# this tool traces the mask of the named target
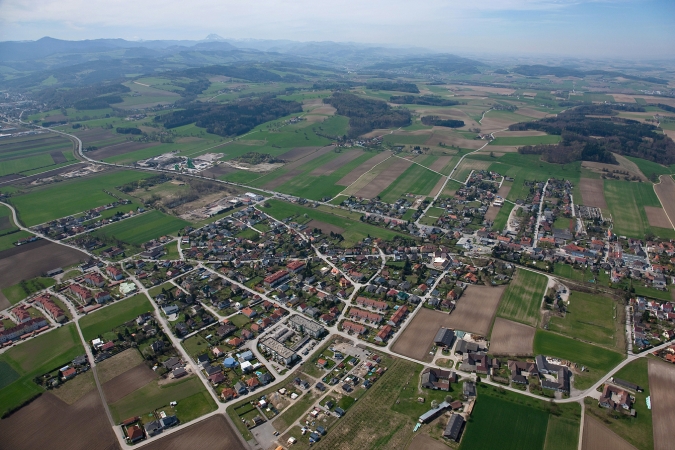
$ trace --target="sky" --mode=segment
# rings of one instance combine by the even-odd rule
[[[234,39],[283,39],[302,41],[356,42],[411,47],[423,47],[442,52],[591,57],[623,57],[627,59],[675,59],[675,0],[328,0],[235,0],[0,0],[0,40],[35,40],[45,36],[70,40],[103,38],[146,39],[203,39],[211,33]]]

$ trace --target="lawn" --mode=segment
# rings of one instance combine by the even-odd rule
[[[441,178],[439,174],[417,164],[412,164],[393,182],[379,194],[383,202],[393,203],[404,194],[408,193],[413,194],[428,195]]]
[[[540,306],[548,283],[547,277],[538,273],[520,269],[518,269],[514,278],[505,291],[501,300],[497,313],[498,316],[515,321],[534,326],[538,323]]]
[[[545,135],[541,136],[529,136],[507,137],[497,137],[491,141],[489,145],[510,146],[523,146],[528,145],[551,144],[555,144],[561,141],[561,136],[557,135]]]
[[[197,356],[207,352],[209,348],[209,344],[203,337],[197,334],[187,339],[183,340],[181,344],[184,348],[188,355],[192,357],[196,360]]]
[[[80,320],[80,327],[86,341],[90,341],[98,336],[110,331],[114,328],[134,319],[141,314],[147,312],[152,312],[153,308],[144,294],[138,294],[130,298],[125,299],[87,315]]]
[[[143,387],[126,396],[117,402],[109,405],[111,413],[115,422],[119,422],[126,418],[149,413],[161,407],[168,406],[171,401],[177,401],[176,413],[184,411],[184,417],[178,417],[183,421],[190,420],[215,409],[215,404],[206,391],[204,386],[196,375],[161,386],[154,380]]]
[[[570,295],[570,301],[565,318],[555,316],[551,317],[549,324],[549,330],[585,341],[620,350],[624,350],[623,328],[617,319],[617,306],[613,300],[605,296],[572,291]]]
[[[114,171],[91,177],[58,183],[34,190],[27,194],[11,197],[10,201],[15,206],[20,220],[27,226],[31,226],[77,213],[116,201],[115,198],[105,193],[103,189],[115,192],[114,187],[151,176],[152,175],[129,171]],[[118,190],[117,195],[124,197]]]
[[[34,293],[52,286],[56,284],[56,281],[52,278],[42,277],[38,277],[25,281],[19,282],[18,284],[2,289],[2,292],[12,305],[16,304],[25,298]]]
[[[106,226],[91,234],[122,241],[132,245],[137,246],[143,243],[162,236],[175,233],[190,224],[186,221],[166,214],[156,210],[145,213],[133,218],[128,219]]]
[[[505,202],[499,211],[493,223],[492,228],[495,231],[500,231],[504,229],[507,224],[509,216],[515,205],[509,202]]]
[[[624,235],[628,237],[643,238],[651,230],[649,225],[644,206],[662,207],[650,183],[636,183],[612,180],[605,180],[604,185],[604,190],[606,202],[614,220],[614,233],[618,235]]]
[[[537,330],[534,341],[534,350],[535,354],[541,354],[559,358],[573,362],[587,367],[588,371],[580,375],[576,375],[574,387],[578,389],[585,389],[589,387],[603,375],[617,365],[624,359],[624,355],[617,352],[612,351],[554,333],[542,330]]]
[[[32,381],[35,376],[41,375],[66,364],[79,355],[85,353],[74,324],[69,324],[8,349],[5,353],[0,355],[0,406],[0,414],[21,404],[44,390]]]
[[[554,275],[576,281],[580,281],[587,282],[594,280],[597,276],[589,270],[580,270],[576,269],[570,265],[559,263],[554,264]]]
[[[334,225],[344,229],[342,233],[345,240],[340,243],[345,247],[350,247],[354,244],[369,236],[381,238],[385,240],[390,240],[400,233],[360,222],[357,222],[340,216],[285,202],[278,200],[272,199],[268,201],[270,208],[262,208],[262,211],[270,215],[278,220],[282,220],[289,217],[294,217],[301,216],[297,219],[302,222],[309,221],[305,219],[312,219]]]

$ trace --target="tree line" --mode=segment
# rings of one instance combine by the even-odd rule
[[[457,128],[462,127],[466,124],[460,120],[446,119],[442,119],[437,116],[422,116],[421,121],[424,125],[431,126],[440,126],[444,127]]]
[[[186,105],[184,109],[160,116],[156,116],[154,120],[158,122],[162,122],[165,128],[169,129],[193,123],[202,128],[206,128],[207,132],[225,137],[241,135],[249,131],[258,125],[295,113],[302,112],[302,106],[299,102],[282,100],[270,97],[262,97],[255,99],[245,99],[234,103],[224,104],[216,104],[194,103]]]
[[[454,100],[444,99],[438,96],[422,95],[423,96],[403,95],[401,96],[390,96],[390,103],[401,104],[416,104],[420,105],[441,106],[452,106],[466,103],[461,102]]]
[[[414,93],[418,93],[420,92],[416,84],[412,83],[408,83],[388,81],[375,81],[366,83],[366,89],[373,90],[381,90],[394,91]]]

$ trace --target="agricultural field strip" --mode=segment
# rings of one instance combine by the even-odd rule
[[[661,204],[668,219],[673,229],[675,229],[675,206],[672,202],[671,198],[668,202],[664,202],[658,192],[657,185],[663,183],[667,183],[671,185],[671,190],[675,189],[675,181],[673,181],[673,178],[668,175],[660,175],[659,178],[659,183],[654,184],[654,191]],[[665,176],[669,181],[664,182],[660,178]],[[671,196],[675,197],[675,192],[671,192]],[[671,210],[669,215],[668,210]],[[671,214],[674,215],[674,217],[671,217]]]
[[[388,158],[380,162],[372,167],[367,171],[363,174],[356,180],[336,195],[336,197],[340,195],[347,195],[343,193],[347,191],[352,187],[352,186],[359,182],[359,180],[368,174],[374,169],[380,165],[384,163],[393,157],[393,155]]]
[[[445,177],[447,176],[439,172],[421,164],[413,160],[408,159],[397,155],[393,155],[396,156],[398,158],[408,161],[412,162],[412,163],[422,167],[430,171],[440,175],[443,177]]]

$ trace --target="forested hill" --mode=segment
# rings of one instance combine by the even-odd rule
[[[326,98],[322,101],[331,105],[336,108],[338,114],[349,117],[349,122],[350,128],[349,133],[350,137],[355,137],[366,133],[378,128],[386,128],[406,126],[411,123],[411,112],[407,109],[393,109],[386,102],[378,100],[366,99],[350,93],[335,92],[332,97]]]
[[[287,101],[269,97],[254,99],[248,99],[233,103],[220,105],[200,103],[189,104],[184,109],[160,116],[156,116],[155,121],[161,121],[166,128],[174,128],[196,122],[197,127],[206,128],[207,132],[224,136],[236,136],[246,133],[258,125],[295,113],[302,112],[302,104],[294,101]]]
[[[612,153],[641,158],[668,166],[675,163],[675,142],[667,136],[656,132],[656,126],[618,117],[616,109],[629,110],[639,110],[641,107],[614,105],[587,105],[568,110],[556,116],[533,122],[517,123],[508,128],[513,131],[528,130],[537,130],[562,136],[562,140],[558,145],[538,146],[528,146],[520,149],[521,153],[540,153],[547,162],[564,163],[576,160],[584,160],[611,163],[616,163]]]

